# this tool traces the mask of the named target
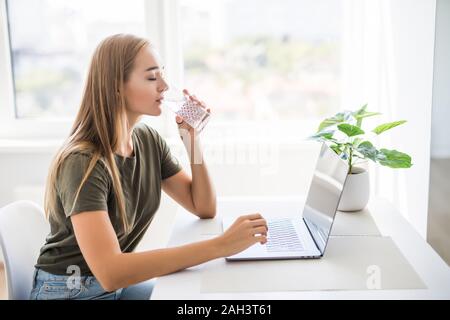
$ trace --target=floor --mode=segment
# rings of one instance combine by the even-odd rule
[[[450,267],[450,158],[446,159],[431,159],[429,202],[428,231],[428,242],[435,250],[447,263]]]

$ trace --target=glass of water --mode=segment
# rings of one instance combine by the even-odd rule
[[[211,116],[209,112],[199,104],[197,102],[193,101],[181,90],[173,86],[169,86],[169,88],[164,94],[163,104],[172,110],[176,114],[180,117],[188,124],[192,127],[196,129],[197,132],[201,132],[206,125],[209,121]]]

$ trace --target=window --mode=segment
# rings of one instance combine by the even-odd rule
[[[341,62],[341,31],[343,1],[327,0],[314,1],[304,0],[217,0],[213,1],[193,0],[180,0],[181,34],[183,44],[185,87],[191,88],[208,102],[214,101],[214,116],[222,121],[271,120],[317,119],[329,115],[340,108]]]
[[[88,66],[93,51],[100,40],[114,33],[133,33],[146,37],[158,44],[169,74],[175,78],[184,80],[184,85],[208,103],[213,109],[213,120],[211,124],[232,123],[231,136],[246,122],[271,121],[277,120],[281,123],[305,121],[312,127],[316,126],[319,118],[330,115],[341,108],[342,65],[341,61],[343,9],[345,0],[265,0],[216,0],[212,1],[192,0],[82,0],[74,2],[51,0],[7,0],[15,95],[15,113],[17,118],[39,119],[73,117],[79,106]],[[169,134],[171,115],[167,114],[160,120],[165,130]]]
[[[14,76],[15,102],[15,113],[17,118],[34,118],[73,117],[78,109],[81,98],[86,75],[91,56],[95,48],[102,39],[109,35],[117,33],[133,33],[141,36],[145,33],[144,12],[144,0],[85,0],[71,1],[49,0],[15,0],[7,1],[11,51],[12,68]]]

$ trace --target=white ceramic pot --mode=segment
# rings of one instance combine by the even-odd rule
[[[347,178],[338,208],[339,211],[359,211],[365,208],[368,202],[370,193],[370,189],[369,176],[368,171],[362,168],[358,167],[352,167],[352,173]]]

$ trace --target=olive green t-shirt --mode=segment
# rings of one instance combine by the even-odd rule
[[[50,224],[51,230],[41,251],[36,266],[51,274],[66,275],[74,271],[68,271],[69,266],[78,266],[83,276],[92,274],[81,252],[76,240],[70,216],[82,212],[104,210],[108,212],[112,224],[117,235],[122,252],[130,252],[134,250],[150,224],[160,204],[161,192],[161,181],[178,173],[181,169],[179,162],[172,155],[168,146],[164,140],[156,131],[145,124],[140,123],[135,126],[132,135],[134,154],[131,158],[115,155],[116,163],[119,169],[126,207],[126,213],[132,230],[128,235],[124,234],[121,220],[112,185],[112,179],[102,161],[98,161],[82,188],[75,203],[75,195],[88,166],[90,155],[85,153],[72,153],[62,164],[56,183],[57,194],[56,201],[56,214],[50,217]]]

